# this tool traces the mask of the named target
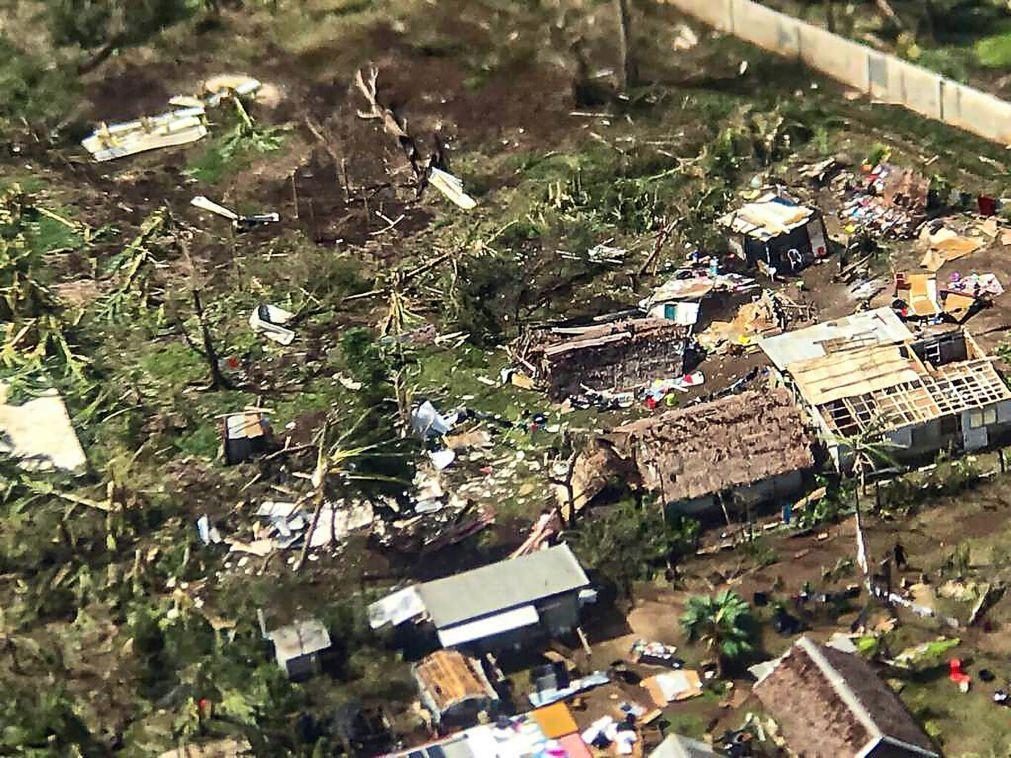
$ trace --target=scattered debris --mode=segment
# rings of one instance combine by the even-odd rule
[[[132,155],[150,150],[185,145],[203,138],[208,132],[204,119],[205,111],[203,105],[177,110],[129,122],[109,124],[103,123],[89,136],[82,141],[82,146],[92,154],[95,161],[102,162]]]
[[[241,215],[203,196],[196,196],[191,201],[191,205],[214,214],[231,221],[233,228],[240,232],[245,232],[263,225],[280,222],[280,215],[275,212],[252,215]]]
[[[697,671],[688,669],[681,669],[676,671],[658,674],[642,680],[641,686],[646,689],[656,706],[662,708],[672,702],[685,700],[700,696],[703,690],[701,677]]]
[[[97,161],[102,162],[155,149],[179,146],[195,142],[208,134],[205,116],[207,107],[215,107],[227,96],[250,94],[261,86],[260,81],[242,76],[236,77],[230,76],[207,80],[218,88],[204,97],[177,96],[168,102],[172,105],[183,105],[169,112],[128,122],[111,124],[101,123],[97,129],[80,143]]]
[[[414,432],[422,438],[445,435],[453,429],[456,424],[459,414],[454,413],[447,417],[440,415],[431,402],[426,400],[411,411],[411,425]]]
[[[632,644],[630,652],[633,662],[646,665],[660,666],[675,669],[683,668],[684,661],[676,657],[677,647],[658,642],[654,642],[638,639]]]
[[[203,515],[197,520],[196,525],[200,539],[206,545],[221,543],[223,541],[220,533],[216,527],[212,526],[207,515]]]
[[[274,341],[286,346],[291,344],[295,337],[295,333],[282,325],[294,318],[294,314],[276,306],[261,303],[254,308],[250,315],[249,323],[254,332],[262,334]]]
[[[888,239],[910,239],[926,216],[929,180],[911,170],[903,169],[883,162],[870,169],[859,181],[855,181],[839,213],[848,234],[854,234],[859,230],[872,233],[878,237]]]
[[[687,25],[682,23],[676,27],[676,34],[673,44],[674,51],[686,51],[695,47],[698,43],[698,37],[692,28]]]
[[[567,699],[579,693],[608,683],[610,679],[605,672],[597,671],[583,677],[571,680],[567,686],[559,688],[552,688],[542,689],[529,694],[529,700],[534,707],[543,707],[559,701]]]
[[[895,276],[895,297],[903,302],[899,313],[905,318],[936,318],[942,311],[942,307],[938,299],[938,294],[936,278],[934,274],[919,274],[899,272]]]

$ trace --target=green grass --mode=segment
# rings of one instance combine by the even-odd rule
[[[975,43],[974,49],[978,63],[985,68],[996,69],[1002,69],[1011,68],[1011,31],[1006,31],[999,34],[983,38]]]

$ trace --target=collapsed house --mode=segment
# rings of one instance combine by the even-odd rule
[[[795,273],[828,254],[827,237],[823,217],[817,209],[798,204],[788,198],[770,192],[719,219],[718,223],[728,230],[729,247],[739,258],[769,275]]]
[[[899,463],[909,463],[928,458],[943,450],[971,451],[983,448],[1002,438],[1011,428],[1011,392],[991,361],[966,332],[952,329],[916,339],[890,309],[880,309],[847,319],[818,325],[761,340],[761,347],[779,371],[781,379],[795,389],[805,403],[835,464],[842,469],[851,464],[855,444],[881,442],[883,455]]]
[[[653,379],[679,377],[687,372],[693,359],[689,327],[666,319],[640,318],[584,327],[550,329],[534,335],[532,343],[522,356],[523,362],[534,371],[533,379],[544,387],[551,398],[560,399],[589,390],[599,391],[632,389],[647,383]]]
[[[388,624],[398,626],[410,623],[417,634],[433,633],[441,647],[484,651],[517,648],[539,639],[561,636],[574,630],[579,624],[580,607],[592,594],[586,574],[567,545],[562,544],[514,559],[498,562],[452,576],[404,588],[371,605],[369,609],[370,624],[374,630]]]
[[[639,302],[639,306],[649,317],[666,319],[684,326],[694,327],[706,315],[714,314],[731,306],[742,297],[761,288],[754,279],[730,272],[720,272],[718,266],[696,264],[677,270],[646,298]]]
[[[476,723],[481,713],[491,716],[500,698],[484,673],[481,662],[455,651],[441,650],[433,653],[412,666],[412,673],[418,685],[421,702],[430,713],[435,724],[441,727],[470,726]]]
[[[767,675],[756,683],[752,692],[781,726],[783,735],[793,754],[837,758],[848,756],[864,758],[935,757],[941,755],[904,707],[898,698],[876,674],[867,662],[853,654],[817,644],[808,637],[800,637]]]
[[[751,390],[624,424],[602,435],[577,458],[572,485],[579,501],[573,505],[579,507],[598,493],[610,477],[623,478],[633,486],[658,494],[670,508],[686,513],[702,513],[731,498],[738,503],[752,504],[789,497],[803,489],[805,475],[814,468],[813,437],[808,431],[804,417],[788,391],[782,388],[769,391]]]

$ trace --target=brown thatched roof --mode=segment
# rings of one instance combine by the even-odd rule
[[[777,476],[807,469],[814,465],[812,450],[813,439],[806,427],[804,418],[786,389],[752,390],[629,423],[616,428],[603,438],[616,455],[632,466],[642,486],[652,491],[661,492],[668,502],[689,500],[756,483]]]
[[[872,746],[879,745],[870,755],[905,756],[939,756],[938,752],[895,695],[864,660],[855,655],[817,644],[807,637],[801,637],[770,674],[755,685],[754,693],[782,727],[784,736],[791,750],[808,758],[863,755]]]

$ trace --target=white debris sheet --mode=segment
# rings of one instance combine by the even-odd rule
[[[132,155],[154,149],[173,147],[192,143],[206,136],[208,131],[204,121],[205,111],[203,106],[195,106],[123,123],[113,124],[102,123],[93,133],[82,141],[82,146],[91,153],[95,161],[102,162]]]
[[[253,308],[249,319],[249,323],[254,332],[262,334],[268,338],[282,345],[289,345],[295,339],[295,332],[282,326],[293,318],[294,314],[279,307],[268,304],[261,304]]]
[[[84,468],[88,462],[74,430],[64,402],[55,389],[46,390],[43,394],[20,405],[6,405],[8,387],[0,382],[0,432],[0,455],[7,455],[19,460],[20,467],[26,470],[37,471],[57,470],[75,472]]]
[[[422,438],[444,435],[451,431],[459,418],[459,414],[455,412],[447,416],[442,416],[430,401],[426,400],[419,406],[413,409],[411,413],[411,423],[413,431]]]
[[[463,184],[461,180],[453,175],[434,167],[429,170],[429,180],[430,184],[461,209],[470,210],[477,206],[477,202],[463,191]]]
[[[197,96],[174,96],[168,103],[176,108],[167,112],[126,122],[109,124],[102,122],[94,132],[83,140],[81,144],[91,154],[95,161],[102,162],[157,149],[184,145],[200,140],[208,134],[205,108],[217,106],[229,94],[246,95],[256,92],[262,85],[258,80],[242,75],[221,75],[208,80],[202,86],[202,93]]]

